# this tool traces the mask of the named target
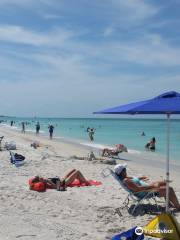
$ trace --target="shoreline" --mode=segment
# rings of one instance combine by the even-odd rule
[[[61,136],[54,136],[52,140],[52,141],[61,143],[68,144],[90,151],[95,151],[96,154],[99,154],[100,151],[105,148],[113,148],[113,145],[104,144],[102,143],[98,143],[82,139],[72,138],[64,136],[60,137]],[[154,165],[160,165],[164,163],[165,164],[166,159],[166,155],[164,155],[160,153],[148,151],[142,151],[134,149],[128,149],[128,154],[124,153],[119,154],[123,157],[121,158],[125,158],[130,155],[132,159],[133,158],[138,162],[138,157],[140,157],[140,162],[138,163],[142,164],[144,163],[145,165],[148,164],[151,166],[151,164],[149,160],[157,159],[157,160]],[[35,134],[35,130],[33,130],[27,129],[25,134],[21,134],[21,129],[17,127],[12,127],[7,124],[1,124],[0,126],[4,127],[11,131],[11,130],[23,135],[26,136],[26,135],[33,136],[46,139],[47,140],[49,140],[49,135],[42,131],[38,136]],[[178,171],[180,171],[180,162],[177,160],[171,159],[171,155],[170,157],[170,166]],[[147,162],[145,163],[141,160],[145,159],[143,160]]]
[[[157,143],[155,157],[157,153],[157,158],[165,158],[166,152],[166,135],[164,131],[164,127],[166,127],[164,123],[159,125],[163,126],[160,130],[161,131],[157,131],[158,123],[155,123],[155,126],[150,123],[150,129],[148,129],[146,121],[140,122],[143,119],[124,119],[126,120],[130,120],[131,123],[125,123],[127,131],[124,131],[122,128],[124,123],[120,122],[117,123],[117,119],[111,119],[116,121],[115,128],[109,127],[109,119],[103,123],[93,122],[94,117],[92,121],[79,121],[81,118],[72,118],[72,119],[67,118],[56,118],[60,120],[56,121],[52,119],[52,123],[55,127],[54,135],[56,139],[60,138],[62,140],[71,142],[80,143],[87,146],[93,145],[92,147],[99,148],[112,147],[118,143],[124,144],[132,153],[136,151],[146,155],[146,152],[144,146],[149,140],[152,136],[156,136],[158,140]],[[176,123],[176,132],[172,133],[174,141],[171,141],[170,152],[170,158],[172,162],[179,162],[180,155],[179,150],[179,143],[180,135],[178,135],[178,127]],[[86,126],[92,126],[96,128],[97,132],[95,136],[95,140],[93,143],[89,141],[88,135],[86,131]],[[41,130],[46,137],[48,134],[48,129],[47,129],[50,119],[48,118],[44,118],[41,123]],[[39,121],[30,118],[26,129],[29,132],[35,133],[35,121]],[[16,122],[16,127],[15,128],[21,131],[20,118]],[[142,129],[145,130],[146,136],[142,137],[141,132]],[[4,124],[10,129],[10,124],[6,123]],[[70,121],[73,119],[79,120],[77,121]],[[68,121],[64,121],[61,119],[67,119]],[[138,124],[135,124],[136,120],[138,120]],[[113,128],[114,129],[118,130],[114,132]],[[150,118],[146,120],[151,121]],[[157,121],[156,119],[153,120]],[[130,133],[126,132],[129,131]]]

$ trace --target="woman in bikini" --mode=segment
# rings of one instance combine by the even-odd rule
[[[71,171],[66,175],[64,177],[60,179],[59,177],[49,178],[45,179],[39,176],[34,177],[33,181],[32,179],[32,184],[35,183],[39,182],[43,182],[46,186],[46,188],[50,188],[59,190],[60,191],[65,191],[68,186],[76,179],[82,184],[85,184],[87,187],[89,184],[88,182],[83,175],[79,170],[74,169]],[[31,185],[30,188],[31,190]]]

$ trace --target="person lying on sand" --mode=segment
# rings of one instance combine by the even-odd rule
[[[166,197],[166,182],[164,181],[159,181],[153,182],[149,184],[146,181],[149,179],[145,176],[139,177],[140,178],[127,176],[126,165],[119,164],[115,166],[114,170],[116,174],[119,178],[125,184],[129,190],[135,193],[137,192],[137,194],[135,194],[141,198],[143,198],[149,190],[149,192],[154,192],[157,197]],[[180,205],[174,190],[172,187],[169,187],[169,198],[171,206],[175,208],[179,211],[180,211]]]
[[[49,178],[45,179],[39,176],[34,177],[33,181],[32,179],[32,184],[34,183],[41,182],[45,183],[46,187],[49,188],[56,189],[62,191],[64,191],[75,179],[79,180],[81,184],[86,184],[84,185],[89,186],[89,184],[88,182],[83,175],[79,170],[74,169],[68,173],[65,177],[61,178],[61,179],[57,177],[51,178]],[[31,185],[30,188],[31,190]]]
[[[116,143],[115,148],[104,148],[102,151],[102,156],[118,156],[118,154],[124,152],[128,152],[127,149],[127,147],[122,144],[117,144]]]
[[[94,163],[98,162],[101,163],[107,164],[111,164],[115,165],[116,163],[115,159],[104,157],[96,157],[92,151],[88,154],[88,155],[87,157],[83,157],[74,155],[69,158],[72,159],[85,160],[92,161]]]

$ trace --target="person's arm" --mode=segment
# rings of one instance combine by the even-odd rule
[[[67,179],[72,173],[77,171],[78,170],[74,169],[72,170],[66,175],[61,179]]]
[[[146,176],[137,177],[141,180],[143,180],[146,181],[150,179]]]
[[[124,182],[128,188],[130,190],[134,192],[138,192],[152,190],[155,188],[152,186],[148,186],[150,185],[146,186],[140,186],[135,183],[130,179],[125,179]]]

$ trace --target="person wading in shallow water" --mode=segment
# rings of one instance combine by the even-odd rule
[[[38,136],[40,129],[40,124],[41,123],[37,122],[36,127],[36,133]]]
[[[53,136],[54,126],[53,125],[49,125],[48,129],[49,127],[49,134],[51,140]]]
[[[145,146],[145,148],[149,149],[150,150],[155,151],[155,148],[156,140],[154,136]]]
[[[88,133],[89,131],[89,137],[91,141],[95,141],[94,140],[95,129],[94,128],[90,128],[92,129],[89,129]]]
[[[22,122],[22,133],[25,133],[25,124],[26,123]]]

